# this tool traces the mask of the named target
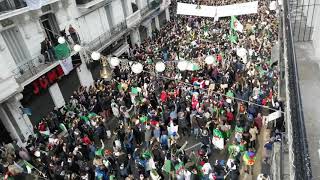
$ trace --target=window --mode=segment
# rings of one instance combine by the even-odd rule
[[[29,54],[24,41],[20,32],[18,28],[16,27],[12,27],[14,28],[10,28],[1,32],[1,34],[14,60],[18,66],[29,60],[30,58]]]

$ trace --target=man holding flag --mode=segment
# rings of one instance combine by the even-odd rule
[[[240,22],[235,16],[231,16],[231,20],[230,25],[231,32],[229,38],[230,42],[233,43],[237,43],[238,39],[237,34],[235,34],[235,31],[238,31],[242,33],[243,31],[243,26]]]

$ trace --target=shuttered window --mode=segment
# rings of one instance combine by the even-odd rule
[[[10,28],[1,32],[3,38],[11,54],[17,65],[23,64],[24,62],[28,61],[30,57],[28,51],[27,51],[25,43],[19,30],[17,27],[12,27],[14,28]]]

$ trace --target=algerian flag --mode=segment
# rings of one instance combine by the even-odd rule
[[[233,29],[230,35],[229,34],[229,39],[231,43],[235,43],[236,44],[238,40],[238,39],[237,35],[233,33]]]
[[[40,131],[39,130],[40,134],[44,135],[48,137],[50,136],[50,131],[48,130],[44,131]]]
[[[139,119],[141,123],[146,123],[144,122],[148,121],[148,117],[147,116],[143,116],[139,118]]]
[[[59,44],[56,46],[54,48],[55,55],[58,60],[61,60],[66,58],[69,57],[71,52],[69,48],[67,43],[63,43],[65,44]]]
[[[33,165],[32,165],[28,162],[24,160],[24,163],[26,167],[28,174],[31,174],[32,170],[34,167]]]
[[[69,74],[69,72],[73,70],[73,66],[71,57],[69,57],[63,60],[60,60],[59,63],[65,75]]]
[[[115,178],[115,176],[114,175],[110,175],[109,179],[112,180],[116,179]]]
[[[91,117],[96,117],[98,115],[95,113],[89,113],[88,116],[89,119],[93,118]]]
[[[218,129],[214,129],[213,132],[213,136],[221,138],[224,138],[222,132]]]
[[[234,97],[234,94],[230,89],[226,94],[227,97]]]
[[[244,29],[243,25],[238,21],[240,20],[237,20],[235,16],[231,16],[231,25],[230,23],[231,29],[238,31],[242,33],[243,31],[243,27]]]
[[[122,83],[119,83],[117,86],[118,90],[121,91],[122,89]]]
[[[68,130],[67,129],[66,126],[62,123],[60,123],[59,125],[60,129],[64,132]]]
[[[138,92],[138,88],[134,87],[131,87],[131,93],[136,94],[138,94],[139,90]]]
[[[245,130],[241,127],[236,126],[235,128],[235,132],[239,132],[241,133]]]
[[[175,170],[177,174],[179,174],[181,170],[185,169],[184,168],[184,166],[183,162],[181,162],[176,165],[175,166]]]
[[[86,123],[89,122],[89,118],[86,116],[81,116],[80,119],[85,121]]]
[[[171,160],[166,160],[164,164],[163,169],[166,173],[170,173],[171,171]]]
[[[104,155],[103,154],[103,149],[101,148],[95,151],[95,155],[100,156]]]

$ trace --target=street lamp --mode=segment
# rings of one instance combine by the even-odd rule
[[[100,77],[106,80],[111,80],[112,76],[112,71],[109,65],[107,58],[103,56],[102,58],[101,56],[101,60],[100,62],[102,66],[101,70],[100,71]]]

